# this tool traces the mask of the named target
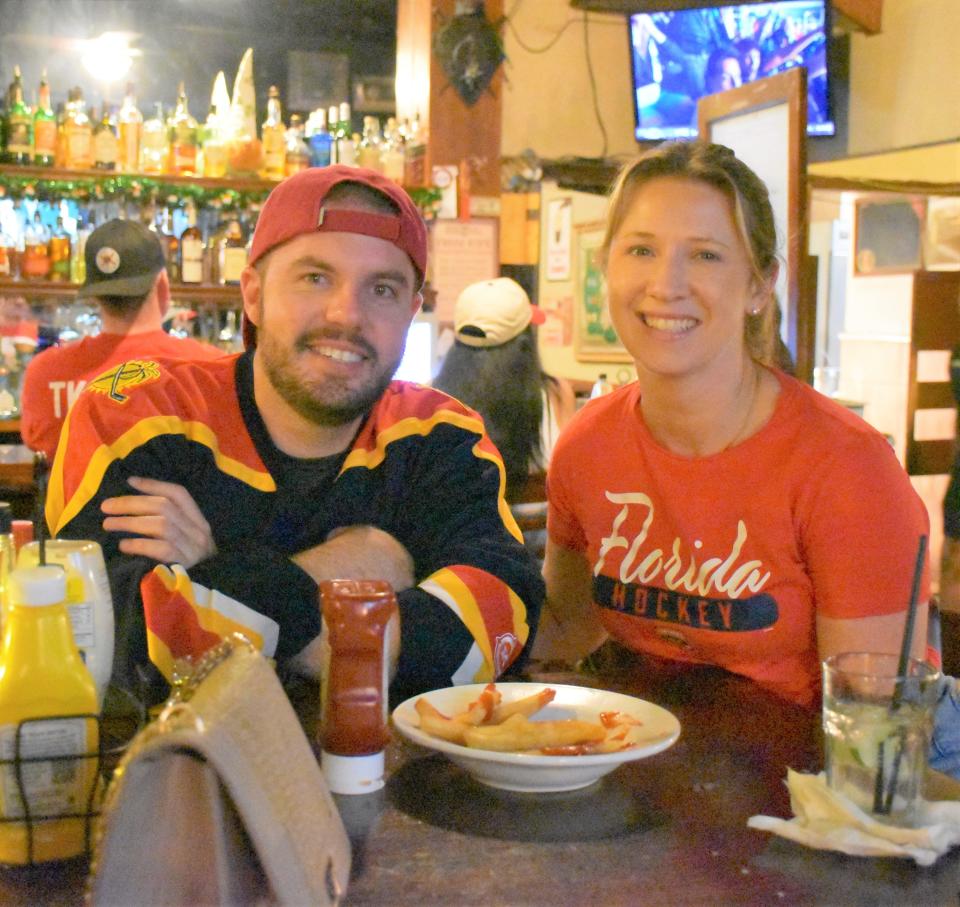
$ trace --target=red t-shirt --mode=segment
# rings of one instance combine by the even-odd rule
[[[43,451],[52,462],[61,429],[68,410],[86,384],[110,367],[132,359],[147,357],[152,358],[209,360],[225,355],[219,348],[191,339],[174,337],[161,330],[141,333],[127,334],[102,333],[94,337],[88,337],[62,347],[51,348],[35,356],[27,366],[21,390],[21,433],[24,441],[31,449]]]
[[[904,611],[909,600],[919,535],[929,532],[927,512],[885,438],[861,419],[793,378],[776,372],[782,388],[772,418],[758,433],[732,448],[701,459],[672,454],[653,439],[641,418],[636,383],[587,404],[563,433],[555,449],[548,478],[548,533],[554,543],[585,554],[593,570],[593,597],[608,633],[636,650],[690,662],[714,664],[749,677],[789,699],[806,705],[815,704],[820,685],[815,616],[858,618]]]

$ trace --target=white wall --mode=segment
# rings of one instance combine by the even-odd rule
[[[958,139],[960,131],[960,0],[886,0],[883,6],[882,33],[871,36],[856,34],[851,36],[850,98],[848,152],[852,155]],[[919,178],[934,179],[930,174]]]
[[[625,15],[589,13],[586,30],[582,11],[571,8],[567,0],[527,0],[512,4],[511,23],[504,29],[504,46],[506,55],[501,148],[503,156],[512,157],[530,147],[543,159],[570,156],[598,157],[636,153],[637,146],[633,136],[634,123],[627,21]],[[596,117],[586,59],[587,39],[595,78],[600,115],[607,134],[606,146]],[[543,54],[531,52],[552,44]]]

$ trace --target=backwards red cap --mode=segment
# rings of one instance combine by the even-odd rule
[[[421,280],[425,274],[427,257],[427,236],[425,224],[415,204],[403,189],[391,180],[373,170],[343,165],[332,165],[303,170],[284,180],[271,191],[260,213],[254,233],[248,263],[252,265],[275,247],[302,234],[317,232],[347,232],[363,234],[389,241],[407,254]],[[335,208],[327,211],[323,203],[332,188],[342,183],[356,183],[370,187],[390,199],[398,208],[398,214],[375,213],[363,208]],[[248,349],[256,344],[256,327],[244,316],[243,325],[243,340]]]

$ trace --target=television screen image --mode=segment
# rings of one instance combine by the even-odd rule
[[[799,66],[806,66],[808,86],[808,135],[834,135],[834,128],[829,109],[827,47],[829,28],[827,0],[774,0],[770,2],[728,5],[694,9],[632,14],[629,20],[637,141],[651,141],[692,137],[697,134],[696,111],[698,98],[725,90]]]

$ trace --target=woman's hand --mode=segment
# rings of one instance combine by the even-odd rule
[[[215,554],[217,550],[209,524],[192,497],[183,486],[173,483],[132,476],[127,482],[139,493],[109,498],[102,502],[101,509],[107,516],[102,525],[105,531],[130,533],[140,537],[120,539],[119,550],[126,554],[145,556],[165,564],[178,563],[187,569]]]

